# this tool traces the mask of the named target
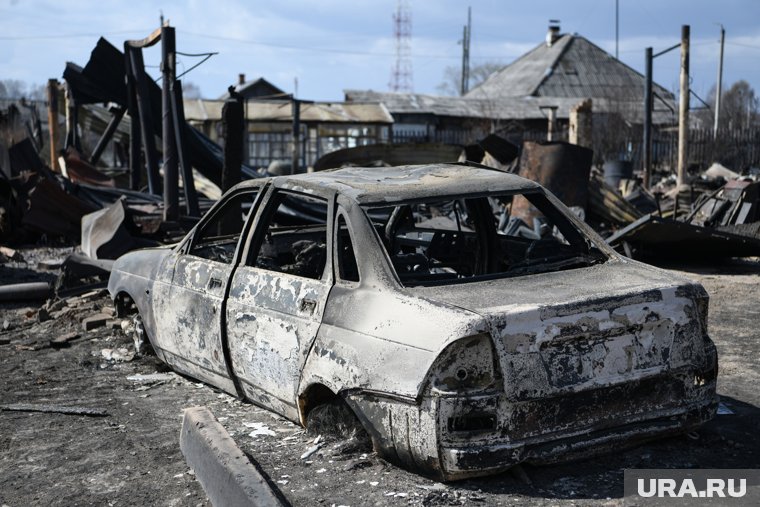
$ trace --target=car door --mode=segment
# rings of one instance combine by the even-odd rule
[[[297,417],[296,393],[303,364],[320,325],[326,301],[333,282],[331,252],[332,205],[326,198],[275,189],[257,218],[246,259],[233,273],[227,304],[227,338],[233,370],[246,396],[252,400],[290,417]]]
[[[237,261],[240,238],[244,237],[247,221],[255,210],[260,192],[258,187],[241,189],[226,196],[215,206],[198,226],[187,244],[177,252],[171,285],[161,313],[156,315],[164,334],[162,342],[166,344],[166,361],[178,370],[234,394],[236,390],[229,371],[222,339],[223,302],[229,278]]]

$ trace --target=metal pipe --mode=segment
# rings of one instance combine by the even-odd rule
[[[184,114],[182,86],[181,81],[176,80],[173,87],[172,104],[172,108],[175,139],[178,157],[179,165],[181,172],[186,203],[186,211],[189,217],[200,217],[197,193],[195,188],[192,168],[187,157],[185,135],[186,123]]]
[[[141,171],[142,167],[141,156],[141,130],[136,95],[136,88],[134,76],[131,70],[131,52],[125,42],[125,49],[124,53],[125,57],[126,77],[127,105],[127,110],[130,116],[129,168],[130,189],[139,191],[141,183]]]
[[[653,106],[652,85],[653,80],[652,75],[653,51],[652,46],[645,49],[645,78],[644,101],[643,145],[643,184],[645,188],[649,188],[651,181],[652,162],[651,158],[652,142],[652,110]]]
[[[149,193],[158,195],[160,190],[160,183],[158,171],[158,157],[156,152],[152,113],[147,78],[145,74],[142,50],[138,48],[129,48],[131,55],[130,61],[132,74],[134,75],[137,103],[139,114],[140,127],[143,148],[145,156]]]

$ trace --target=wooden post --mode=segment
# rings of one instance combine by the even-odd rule
[[[554,137],[556,129],[556,115],[558,106],[539,106],[539,110],[546,111],[548,120],[547,131],[547,138],[546,140],[550,142],[554,140]]]
[[[678,148],[677,183],[680,187],[684,182],[688,155],[689,111],[690,94],[689,83],[689,57],[690,25],[682,25],[681,48],[680,85],[679,117]]]
[[[725,30],[721,24],[720,49],[719,63],[718,70],[715,102],[713,137],[715,140],[718,135],[720,113],[721,105],[722,85],[723,63],[724,50],[725,34]]]
[[[301,101],[293,97],[292,102],[292,112],[293,116],[292,133],[292,143],[293,141],[292,155],[291,174],[296,174],[299,172],[300,158],[300,109]]]
[[[161,37],[162,59],[161,65],[162,77],[162,132],[164,181],[163,182],[163,197],[164,201],[163,216],[164,221],[176,221],[179,216],[179,206],[178,187],[179,183],[177,154],[172,111],[172,93],[176,72],[176,45],[174,28],[169,26],[161,26]]]
[[[60,172],[58,161],[59,131],[58,117],[59,113],[58,100],[59,84],[56,79],[49,79],[47,86],[48,118],[50,155],[50,167],[55,171]]]
[[[78,110],[70,87],[67,82],[65,93],[66,121],[66,127],[67,131],[66,136],[65,147],[71,146],[81,153],[81,146],[78,134]]]

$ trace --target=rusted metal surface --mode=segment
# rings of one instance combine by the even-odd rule
[[[116,261],[108,287],[122,312],[134,302],[157,354],[176,369],[305,424],[313,407],[339,396],[356,413],[382,457],[407,468],[448,481],[500,471],[523,461],[544,462],[597,453],[667,434],[688,431],[713,416],[718,402],[715,390],[717,356],[707,333],[707,295],[700,285],[619,256],[554,197],[534,183],[510,174],[464,164],[380,169],[355,168],[241,183],[232,192],[254,187],[260,190],[228,264],[192,256],[194,237],[224,204],[224,200],[176,247],[131,252]],[[596,250],[596,261],[541,272],[525,270],[513,275],[472,276],[464,282],[402,284],[392,251],[371,216],[375,209],[444,196],[475,202],[487,192],[530,192],[543,196],[542,206],[552,205],[567,244],[579,241]],[[329,204],[317,229],[326,233],[326,256],[320,274],[306,276],[254,262],[261,242],[273,242],[268,224],[282,193],[325,199]],[[342,280],[346,238],[353,248],[358,275]],[[290,235],[314,234],[314,220],[290,230]]]
[[[586,210],[588,198],[588,183],[592,160],[593,151],[587,148],[563,142],[550,142],[546,143],[524,142],[520,160],[519,175],[530,180],[537,182],[557,196],[567,207],[578,207]],[[536,209],[525,199],[517,197],[512,206],[512,216],[518,217],[530,225],[538,214]]]
[[[648,214],[615,233],[607,239],[608,243],[619,251],[639,259],[715,259],[733,257],[751,257],[760,255],[760,239],[749,235],[744,235],[708,227],[704,227],[667,218],[662,218],[654,214]]]

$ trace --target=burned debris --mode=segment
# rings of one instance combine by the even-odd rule
[[[125,41],[121,50],[101,37],[84,67],[67,63],[63,86],[50,82],[51,141],[66,109],[64,149],[51,142],[48,163],[37,115],[7,149],[0,186],[0,241],[16,245],[34,243],[59,249],[45,259],[26,259],[12,248],[0,247],[0,269],[17,270],[0,288],[0,300],[17,313],[2,321],[0,344],[16,352],[66,351],[86,343],[93,350],[77,364],[95,371],[133,367],[130,394],[178,384],[215,387],[214,397],[245,410],[263,406],[278,425],[245,422],[243,434],[252,439],[289,435],[276,445],[302,467],[345,459],[344,472],[395,465],[444,483],[511,471],[526,488],[532,485],[522,466],[593,456],[655,438],[692,432],[715,417],[717,408],[717,350],[707,331],[708,295],[700,284],[630,259],[753,257],[760,255],[760,190],[757,171],[716,167],[687,179],[646,173],[646,185],[627,162],[601,165],[583,137],[590,135],[591,100],[573,105],[573,142],[520,139],[484,131],[461,142],[402,143],[388,135],[383,141],[301,157],[300,116],[311,102],[286,97],[293,124],[291,156],[263,168],[249,166],[242,156],[248,112],[234,86],[221,107],[222,146],[186,120],[181,81],[177,76],[175,30],[166,24],[142,40]],[[229,444],[236,433],[221,428],[227,417],[191,409],[185,412],[181,444],[189,463],[200,471],[214,451],[188,442],[189,434],[213,429]],[[0,404],[2,412],[110,417],[114,410],[45,400]],[[449,486],[431,483],[420,487],[431,501],[484,499],[478,494],[448,493]],[[160,44],[162,52],[162,86],[148,77],[142,51]],[[291,475],[281,473],[279,480],[261,476],[262,487],[286,486]],[[550,112],[550,137],[556,136],[556,106],[541,102]],[[311,107],[312,114],[338,114],[339,106]],[[230,452],[247,465],[245,453],[230,446]],[[408,492],[392,491],[385,496],[404,499]],[[21,308],[28,300],[40,305],[38,309]]]

